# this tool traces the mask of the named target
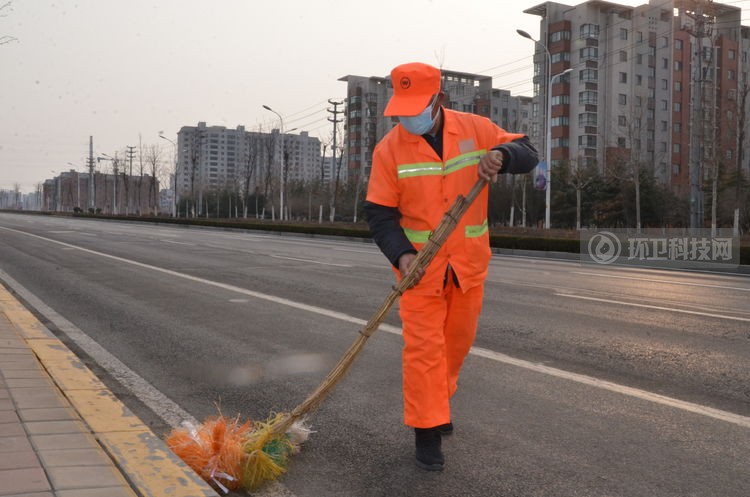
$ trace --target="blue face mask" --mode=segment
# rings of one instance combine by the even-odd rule
[[[437,112],[434,119],[432,116],[433,106],[429,105],[426,109],[416,116],[399,116],[399,121],[409,133],[417,135],[422,135],[430,131],[434,126],[437,116]]]

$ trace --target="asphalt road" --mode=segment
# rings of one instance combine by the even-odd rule
[[[350,372],[311,420],[314,433],[281,482],[260,495],[333,496],[670,496],[748,497],[750,486],[750,277],[735,275],[582,265],[576,262],[495,256],[492,260],[476,348],[468,358],[452,405],[456,433],[444,442],[447,466],[441,475],[419,471],[413,463],[413,434],[401,422],[399,321],[394,307],[384,329],[373,336]],[[386,261],[372,244],[329,239],[0,214],[0,269],[191,416],[200,419],[217,411],[259,419],[274,411],[291,409],[309,394],[356,336],[358,320],[367,320],[394,283]],[[158,433],[167,433],[166,401],[143,393],[137,384],[126,388],[79,345],[60,334],[128,405]]]

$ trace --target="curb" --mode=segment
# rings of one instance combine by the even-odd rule
[[[0,284],[0,314],[4,314],[34,354],[54,383],[57,390],[71,405],[82,421],[89,435],[93,437],[109,456],[116,468],[128,482],[136,494],[142,497],[218,497],[217,493],[177,456],[99,380],[67,346],[53,335],[49,330],[4,287]]]

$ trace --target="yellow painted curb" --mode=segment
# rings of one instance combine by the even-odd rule
[[[112,393],[77,357],[1,285],[0,286],[0,315],[4,314],[37,357],[64,396],[68,399],[84,422],[117,464],[124,475],[142,497],[218,497],[217,493],[177,456]]]
[[[128,475],[131,481],[144,497],[157,497],[161,496],[180,497],[214,497],[218,495],[196,474],[170,450],[149,430],[133,432],[102,433],[98,436],[109,452]]]
[[[0,312],[3,312],[23,337],[28,339],[35,338],[50,338],[49,331],[19,302],[4,288],[0,286]],[[5,298],[9,296],[11,300]]]

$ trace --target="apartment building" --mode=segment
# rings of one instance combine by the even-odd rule
[[[307,182],[317,180],[320,175],[320,141],[304,131],[298,134],[281,133],[277,128],[268,133],[246,131],[244,126],[238,126],[234,129],[218,126],[207,126],[205,122],[199,122],[197,126],[183,126],[178,133],[177,186],[178,196],[196,194],[232,188],[248,178],[255,184],[262,184],[267,174],[274,180],[280,178],[281,154],[284,149],[285,179],[287,183],[297,181]]]
[[[532,140],[545,150],[547,94],[551,96],[551,161],[553,166],[567,160],[574,164],[595,164],[603,170],[618,161],[635,161],[649,168],[658,179],[678,193],[687,194],[689,190],[691,161],[700,157],[700,177],[705,178],[716,163],[731,169],[737,167],[739,116],[748,109],[738,109],[738,82],[745,81],[748,38],[747,29],[741,26],[741,11],[739,7],[697,0],[650,0],[648,4],[632,7],[604,1],[593,0],[573,6],[548,1],[523,11],[540,17],[540,37],[549,49],[551,68],[548,75],[547,53],[537,43],[534,58],[534,90],[531,132]],[[702,97],[696,98],[698,86]]]
[[[373,149],[380,139],[398,123],[397,119],[383,116],[383,111],[393,93],[390,77],[346,75],[338,80],[347,83],[345,146],[344,158],[346,163],[349,178],[357,178],[357,171],[364,171],[365,177],[369,177]],[[492,88],[492,78],[488,76],[448,70],[443,69],[442,74],[442,87],[446,95],[446,107],[459,111],[475,113],[486,117],[507,130],[528,133],[531,127],[531,113],[532,101],[530,97],[512,96],[508,90]]]

